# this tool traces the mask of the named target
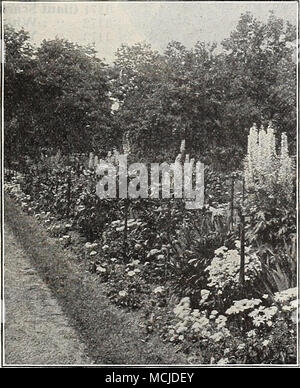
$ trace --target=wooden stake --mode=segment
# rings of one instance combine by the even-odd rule
[[[245,186],[245,181],[243,177],[243,181],[242,198],[243,199],[242,204],[241,214],[240,231],[240,274],[239,278],[240,282],[242,288],[244,288],[245,282],[245,218],[244,211],[243,207],[244,207]]]

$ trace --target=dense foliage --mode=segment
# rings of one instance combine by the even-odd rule
[[[45,41],[37,48],[31,46],[27,32],[5,27],[5,99],[6,191],[17,200],[23,210],[34,217],[63,248],[73,250],[99,282],[106,283],[107,295],[114,304],[130,309],[143,309],[145,337],[153,331],[159,332],[162,338],[188,354],[190,362],[218,364],[296,363],[297,266],[296,261],[295,162],[292,156],[295,152],[296,110],[296,65],[293,57],[295,28],[272,15],[265,24],[249,14],[244,14],[230,37],[222,41],[222,50],[213,44],[197,43],[191,50],[176,42],[171,42],[163,53],[158,53],[145,43],[120,47],[113,65],[106,65],[98,58],[93,48],[80,46],[60,39]],[[186,144],[181,156],[192,157],[205,163],[205,203],[202,209],[187,210],[182,199],[100,199],[96,193],[96,168],[100,158],[111,163],[118,151],[127,153],[129,162],[174,162],[181,144]]]
[[[4,32],[6,53],[5,72],[5,106],[6,142],[15,158],[34,153],[41,154],[43,146],[62,153],[100,151],[120,146],[122,139],[127,140],[136,157],[151,160],[175,158],[181,139],[185,139],[190,154],[201,156],[203,162],[226,170],[238,167],[245,151],[247,132],[252,122],[265,125],[271,119],[279,133],[286,132],[292,152],[295,152],[296,100],[296,62],[294,57],[296,33],[295,27],[271,14],[267,22],[259,22],[250,13],[242,15],[235,30],[220,46],[199,42],[192,49],[188,49],[178,42],[170,42],[164,53],[158,53],[145,43],[140,43],[130,46],[124,45],[118,49],[114,63],[108,66],[101,61],[92,47],[85,47],[60,39],[45,41],[37,48],[32,46],[28,35],[24,30],[16,31],[7,25]]]
[[[83,162],[80,157],[66,158],[59,155],[43,159],[38,163],[31,163],[25,175],[14,178],[6,188],[20,203],[24,211],[34,215],[65,248],[76,244],[76,249],[90,270],[98,275],[101,282],[107,283],[107,295],[115,304],[128,308],[142,308],[145,313],[145,326],[147,334],[157,329],[163,338],[172,342],[197,360],[206,363],[294,363],[296,351],[296,311],[297,305],[296,252],[291,243],[295,232],[295,206],[283,197],[280,206],[290,212],[292,219],[279,219],[274,214],[272,220],[286,230],[278,238],[284,239],[285,244],[272,244],[262,230],[257,227],[257,220],[248,212],[247,232],[257,238],[247,236],[244,242],[244,263],[241,262],[240,220],[231,220],[230,202],[218,203],[218,192],[207,187],[208,200],[214,197],[215,208],[206,203],[203,209],[190,211],[185,209],[183,200],[126,199],[122,200],[99,199],[95,191],[97,178],[89,160]],[[244,192],[243,211],[252,209],[252,191]],[[265,196],[256,197],[256,208],[264,212]],[[239,209],[240,194],[234,192],[231,199]],[[279,167],[272,173],[282,179],[283,170]],[[83,246],[77,247],[78,236],[73,232],[79,232]],[[245,279],[242,284],[240,276],[242,265]],[[267,190],[267,186],[260,182],[263,189]],[[285,178],[291,173],[286,169]]]

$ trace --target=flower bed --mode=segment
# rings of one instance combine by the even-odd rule
[[[191,232],[186,219],[182,219],[180,210],[176,206],[169,208],[161,204],[156,210],[157,217],[154,221],[146,212],[139,211],[139,218],[127,218],[127,239],[124,247],[124,220],[116,219],[103,223],[102,231],[96,239],[89,241],[78,234],[82,230],[75,211],[73,217],[64,218],[54,212],[46,211],[43,196],[39,199],[23,192],[24,177],[18,174],[5,184],[5,191],[17,200],[24,212],[35,216],[38,221],[47,228],[50,236],[57,239],[58,244],[75,251],[90,271],[98,274],[99,281],[106,284],[107,295],[114,304],[129,309],[142,309],[144,316],[145,341],[152,332],[158,332],[164,340],[173,343],[177,350],[186,353],[189,362],[199,364],[254,364],[269,363],[277,364],[296,363],[296,334],[297,288],[292,288],[274,293],[262,292],[259,287],[260,274],[262,270],[261,263],[255,251],[250,246],[246,247],[245,266],[245,287],[242,291],[238,280],[239,260],[239,242],[222,241],[222,234],[215,228],[213,234],[215,245],[208,249],[211,242],[209,238],[205,240],[206,250],[212,257],[199,257],[199,247],[203,247],[200,242],[196,249],[194,245],[188,246],[188,237]],[[187,283],[181,282],[183,276],[193,285],[189,288]],[[172,217],[172,225],[165,225]],[[116,213],[122,215],[122,206]],[[190,225],[195,220],[190,216]]]

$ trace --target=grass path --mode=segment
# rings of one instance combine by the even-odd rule
[[[171,364],[183,364],[187,361],[175,351],[171,344],[164,344],[159,337],[154,335],[146,342],[144,330],[141,326],[141,316],[139,312],[127,312],[112,305],[104,295],[105,285],[100,283],[98,277],[85,271],[83,266],[67,251],[58,246],[54,239],[49,238],[45,231],[34,218],[23,213],[12,198],[5,197],[4,214],[7,234],[5,239],[6,249],[4,257],[7,295],[5,300],[7,312],[7,334],[6,347],[7,357],[6,362],[17,362],[19,357],[23,357],[17,347],[23,328],[30,324],[32,329],[42,330],[41,334],[35,333],[37,343],[41,341],[48,325],[55,325],[55,319],[62,319],[61,324],[62,335],[75,340],[73,331],[64,334],[63,327],[72,326],[86,347],[89,358],[96,364],[106,365],[113,364],[125,365],[150,364],[154,365]],[[76,339],[74,346],[78,348],[77,354],[79,362],[83,360],[83,348]],[[26,300],[25,286],[16,283],[22,275],[28,289],[30,301]],[[66,343],[62,347],[61,354],[65,359],[64,363],[68,363],[69,357],[62,352],[73,348]],[[58,307],[59,315],[53,314],[49,311],[49,318],[47,311],[52,304]],[[9,334],[9,321],[16,322],[15,333]],[[33,327],[39,318],[45,323],[45,327]],[[23,309],[30,308],[28,316],[24,315]],[[41,308],[45,298],[45,307],[43,313]],[[47,288],[51,290],[53,297],[49,298],[49,293]],[[62,312],[68,319],[69,325],[63,317]],[[17,262],[22,260],[27,260],[21,265]],[[36,272],[41,277],[39,281]],[[31,348],[31,342],[26,345]],[[19,307],[15,308],[17,302]],[[60,342],[55,340],[54,344]]]
[[[15,238],[10,228],[5,225],[5,343],[5,364],[29,364],[33,365],[40,364],[92,364],[91,360],[86,355],[85,347],[78,337],[77,333],[70,325],[64,313],[48,288],[32,266],[29,259]]]

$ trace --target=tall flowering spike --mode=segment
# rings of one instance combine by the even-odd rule
[[[286,134],[284,133],[282,133],[281,136],[281,157],[284,158],[289,157],[288,145],[287,138]]]
[[[94,164],[93,157],[93,152],[90,152],[89,156],[89,160],[88,167],[89,169],[93,169],[94,165],[93,162]]]
[[[265,144],[263,145],[264,149],[265,167],[265,171],[263,179],[267,180],[266,181],[266,184],[270,186],[275,184],[277,178],[276,176],[277,174],[273,172],[278,170],[277,162],[278,160],[276,153],[276,143],[275,132],[272,126],[272,125],[271,121],[268,126],[265,138]]]
[[[176,158],[175,161],[175,163],[181,163],[182,155],[183,154],[179,153]]]
[[[290,194],[292,194],[293,184],[293,171],[292,160],[289,155],[287,137],[285,133],[282,133],[281,138],[281,150],[279,164],[279,171],[278,176],[277,183],[285,187],[286,192]]]
[[[282,194],[288,197],[292,196],[293,184],[293,164],[288,152],[288,144],[286,135],[282,133],[281,140],[281,151],[280,156],[277,155],[276,150],[276,141],[275,132],[270,122],[266,131],[262,126],[258,132],[256,126],[253,126],[250,130],[248,137],[248,141],[247,154],[244,165],[245,181],[246,190],[255,191],[258,193],[263,189],[263,192],[273,196],[278,192],[278,184],[281,188]]]
[[[248,190],[253,187],[254,183],[254,171],[256,167],[257,145],[258,147],[258,132],[255,122],[252,127],[250,129],[248,136],[247,151],[247,155],[245,161],[244,167],[245,171],[245,183],[246,187]]]
[[[254,124],[252,128],[250,130],[248,137],[248,151],[249,159],[250,159],[252,163],[254,168],[256,168],[258,153],[258,130],[256,126],[256,124]]]
[[[118,159],[119,155],[120,155],[118,150],[114,149],[113,152],[114,155],[116,160]]]
[[[98,160],[98,156],[96,155],[94,158],[94,168],[96,168],[99,162]]]
[[[185,151],[185,139],[181,141],[180,152],[182,155]]]
[[[125,154],[129,155],[132,151],[132,149],[129,139],[128,133],[125,133],[124,137],[123,135],[122,147],[123,145],[123,150],[124,154]]]
[[[265,147],[267,143],[266,140],[266,133],[263,127],[263,126],[260,127],[258,138],[258,147],[257,164],[256,168],[258,171],[258,178],[260,181],[263,175],[264,175],[266,164],[266,156],[267,158],[266,151],[266,147]]]
[[[269,122],[268,128],[267,128],[268,146],[268,152],[270,157],[274,157],[276,154],[276,143],[275,132],[272,126],[272,122]]]
[[[250,188],[252,188],[254,184],[253,179],[252,165],[251,164],[247,158],[247,156],[244,163],[244,169],[245,183],[245,187],[248,192]]]

